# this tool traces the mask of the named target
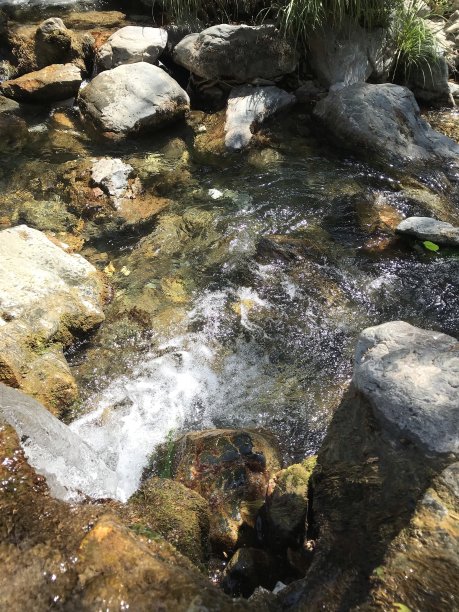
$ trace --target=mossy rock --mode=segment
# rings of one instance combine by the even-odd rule
[[[242,545],[251,545],[255,539],[255,523],[260,509],[264,504],[266,491],[270,477],[281,467],[281,459],[277,443],[273,436],[267,432],[252,430],[243,430],[221,429],[186,434],[175,443],[171,469],[172,476],[207,499],[211,508],[210,537],[213,549],[218,552],[226,553]]]
[[[148,531],[161,535],[194,563],[199,566],[206,562],[208,555],[208,541],[210,518],[209,504],[200,495],[181,484],[169,479],[153,477],[145,482],[137,493],[131,497],[126,507],[127,515],[132,528],[141,530],[147,535]]]
[[[308,498],[309,494],[309,481],[316,463],[316,456],[305,459],[302,463],[292,465],[277,473],[272,481],[263,514],[264,539],[272,549],[282,551],[289,547],[298,548],[302,547],[305,538],[307,527]]]

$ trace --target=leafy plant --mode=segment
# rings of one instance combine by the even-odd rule
[[[391,34],[396,50],[395,70],[403,68],[405,76],[409,76],[410,71],[415,69],[425,71],[431,69],[428,67],[439,60],[439,46],[435,34],[428,26],[425,20],[419,16],[419,4],[418,0],[411,0],[398,7],[394,13],[392,21]]]
[[[402,4],[402,0],[284,0],[277,4],[277,12],[279,24],[286,35],[296,41],[300,40],[307,41],[307,36],[309,32],[322,26],[326,23],[331,23],[337,27],[342,26],[344,22],[354,21],[368,28],[387,25],[394,10]]]

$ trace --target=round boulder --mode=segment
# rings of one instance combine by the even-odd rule
[[[249,545],[255,541],[255,525],[259,510],[264,505],[266,492],[271,475],[280,469],[281,461],[277,443],[270,433],[251,430],[221,429],[187,434],[178,440],[173,449],[172,476],[186,486],[196,491],[208,501],[211,509],[210,528],[210,540],[215,550],[224,552],[242,545]]]
[[[225,79],[234,80],[241,83],[248,83],[257,78],[271,80],[291,72],[295,69],[297,62],[295,51],[281,36],[274,26],[270,25],[254,26],[221,24],[206,29],[200,33],[188,35],[178,43],[173,52],[175,62],[189,70],[194,74],[205,79]]]
[[[78,101],[83,117],[89,125],[102,132],[125,136],[148,130],[158,129],[184,116],[189,109],[189,97],[176,81],[161,69],[145,62],[140,62],[133,64],[120,66],[100,74],[87,86],[80,91]]]
[[[130,64],[140,62],[145,62],[154,64],[167,45],[168,36],[166,31],[161,28],[144,27],[136,26],[127,26],[122,28],[110,36],[106,43],[99,50],[97,56],[97,66],[100,71],[110,69],[125,64]]]

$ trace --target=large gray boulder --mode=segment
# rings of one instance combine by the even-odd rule
[[[459,246],[459,227],[456,227],[451,224],[427,217],[409,217],[401,222],[396,228],[396,232],[402,234],[409,235],[424,241],[431,241],[438,244],[448,246]]]
[[[81,90],[78,100],[84,119],[96,129],[106,133],[112,133],[122,136],[138,133],[147,130],[157,129],[184,116],[189,109],[189,97],[176,81],[161,69],[146,62],[140,62],[121,66],[97,75],[90,84]]]
[[[308,39],[309,59],[314,72],[324,86],[330,87],[339,83],[348,85],[358,82],[365,82],[373,74],[377,77],[382,78],[387,75],[394,58],[387,43],[386,31],[382,29],[368,30],[357,24],[350,23],[343,25],[341,29],[337,29],[336,26],[325,26],[314,31]]]
[[[415,171],[425,171],[426,164],[436,164],[454,177],[459,170],[459,145],[451,139],[433,130],[421,116],[419,108],[412,93],[407,88],[391,84],[376,85],[364,83],[357,83],[331,93],[317,104],[314,110],[314,115],[327,129],[339,145],[370,161]]]
[[[70,500],[81,499],[82,494],[95,498],[117,497],[117,476],[100,458],[97,452],[90,447],[66,425],[56,418],[37,401],[21,392],[0,383],[0,424],[5,421],[16,430],[29,463],[40,474],[46,477],[47,483],[53,496],[59,499]]]
[[[375,414],[387,427],[391,427],[402,436],[433,454],[459,453],[459,344],[456,339],[441,333],[423,330],[399,320],[364,330],[359,338],[356,349],[353,383],[369,402]]]
[[[107,70],[123,64],[130,64],[140,62],[145,62],[154,64],[167,45],[168,36],[166,31],[161,28],[134,26],[127,26],[117,31],[109,37],[106,43],[98,50],[97,57],[97,68],[100,70]]]
[[[254,126],[261,123],[269,117],[280,110],[292,106],[296,101],[296,96],[274,86],[260,87],[243,86],[233,89],[229,97],[226,115],[225,132],[225,146],[231,150],[239,150],[246,147],[250,142],[253,134],[252,130]]]
[[[189,70],[194,74],[205,79],[225,79],[232,80],[242,83],[247,83],[257,79],[263,79],[272,80],[289,73],[295,69],[297,62],[295,51],[280,35],[274,26],[267,25],[259,26],[235,25],[221,24],[206,29],[200,33],[187,35],[175,48],[173,54],[175,62]]]
[[[104,320],[103,305],[105,290],[103,281],[96,269],[81,256],[69,253],[52,242],[41,232],[23,225],[0,231],[0,381],[22,389],[46,402],[48,408],[56,412],[76,399],[76,386],[62,352],[62,346],[69,346],[76,336],[90,331]]]
[[[53,64],[39,70],[29,73],[12,80],[4,81],[0,86],[0,92],[5,96],[18,101],[45,103],[62,100],[74,97],[77,93],[83,80],[81,69],[72,64]]]

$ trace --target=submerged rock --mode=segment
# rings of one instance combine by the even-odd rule
[[[426,163],[438,165],[444,172],[449,173],[454,177],[459,169],[459,144],[433,130],[425,120],[421,118],[419,108],[412,93],[408,89],[392,84],[375,85],[362,83],[358,83],[333,92],[326,98],[318,103],[314,110],[314,114],[323,124],[341,146],[368,160],[402,169],[424,172]]]
[[[401,222],[396,229],[397,233],[412,236],[420,240],[427,241],[432,241],[441,245],[450,246],[459,246],[459,227],[456,227],[449,223],[442,222],[432,218],[426,217],[409,217]]]
[[[130,64],[140,62],[146,62],[154,64],[166,47],[168,36],[166,31],[161,28],[157,28],[136,26],[126,26],[111,35],[107,41],[97,52],[97,68],[100,70],[108,70],[123,64]]]
[[[62,100],[76,96],[82,82],[82,76],[80,68],[72,64],[54,64],[37,71],[29,73],[15,79],[3,82],[0,86],[0,90],[3,95],[18,101],[45,103]]]
[[[120,66],[100,74],[87,86],[81,90],[78,100],[84,119],[95,128],[103,132],[121,136],[125,136],[163,127],[169,123],[183,117],[189,109],[189,98],[185,91],[163,70],[144,62],[139,62],[134,64]]]
[[[97,270],[79,255],[71,255],[52,242],[43,233],[23,225],[0,232],[0,256],[2,263],[0,270],[0,381],[22,389],[44,401],[51,410],[58,411],[76,399],[76,386],[66,364],[62,351],[62,346],[70,346],[76,335],[89,332],[104,320],[102,309],[105,288]],[[56,372],[43,358],[51,352],[62,367]]]
[[[276,442],[270,434],[248,430],[212,430],[187,434],[175,443],[172,465],[172,474],[174,478],[202,495],[209,502],[211,510],[210,537],[213,547],[219,551],[232,550],[239,546],[250,544],[255,538],[255,523],[259,509],[264,504],[267,485],[272,474],[279,469],[281,461]]]
[[[125,194],[129,187],[128,179],[133,172],[133,168],[129,164],[125,164],[121,159],[104,157],[94,162],[91,169],[91,175],[93,183],[104,190],[110,197],[119,198]]]
[[[258,78],[271,80],[291,72],[295,69],[297,62],[295,51],[281,36],[274,26],[270,25],[254,26],[220,24],[206,29],[197,34],[191,34],[182,39],[175,47],[173,53],[174,61],[199,77],[207,79],[219,79],[234,80],[240,83],[248,83]]]
[[[246,147],[251,141],[253,128],[280,110],[292,106],[296,101],[295,96],[273,86],[255,88],[248,86],[242,86],[232,90],[228,102],[225,127],[225,144],[228,149],[239,150]]]

